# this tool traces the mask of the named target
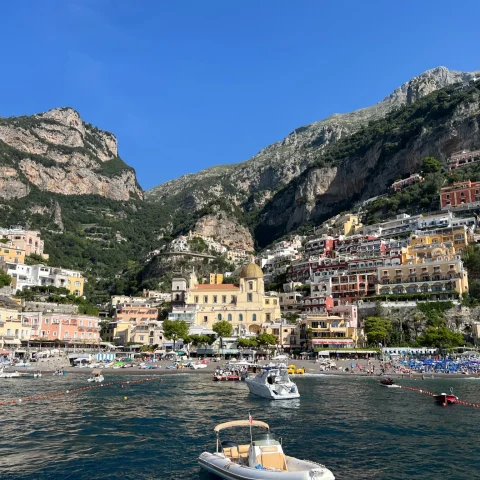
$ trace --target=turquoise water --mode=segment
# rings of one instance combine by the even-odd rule
[[[465,479],[480,478],[480,459],[478,452],[480,409],[457,405],[445,408],[434,405],[432,398],[415,392],[380,387],[372,378],[308,377],[296,378],[302,397],[298,400],[272,402],[250,395],[244,383],[213,383],[209,375],[167,375],[161,381],[105,387],[44,401],[1,407],[0,479],[173,479],[214,480],[212,476],[200,472],[196,459],[202,451],[214,451],[213,426],[232,419],[247,419],[249,410],[254,418],[269,423],[273,431],[282,437],[286,453],[326,464],[339,479]],[[85,376],[68,375],[64,377],[45,376],[40,379],[1,380],[0,399],[19,398],[41,393],[54,392],[87,384]],[[398,382],[440,393],[453,386],[456,394],[463,400],[480,403],[480,380],[454,379]]]

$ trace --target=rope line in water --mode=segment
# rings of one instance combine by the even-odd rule
[[[425,390],[412,387],[404,386],[400,386],[400,388],[409,390],[421,393],[432,397],[438,395],[436,394]],[[474,408],[480,408],[480,404],[477,404],[464,401],[457,399],[456,403],[467,406],[470,406]]]
[[[30,397],[0,401],[0,406],[9,405],[18,405],[27,402],[34,402],[42,400],[55,398],[98,388],[118,385],[122,385],[122,389],[126,384],[134,384],[157,380],[163,381],[162,377],[152,377],[143,379],[115,382],[102,383],[94,385],[90,385],[47,394],[43,395],[38,395]]]

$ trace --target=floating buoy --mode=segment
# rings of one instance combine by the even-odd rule
[[[124,396],[124,399],[125,401],[129,399],[128,398],[127,396]]]
[[[446,403],[444,401],[442,404],[443,407],[446,407]]]

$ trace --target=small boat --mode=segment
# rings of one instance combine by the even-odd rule
[[[394,385],[394,381],[390,378],[384,378],[386,379],[382,379],[378,382],[380,382],[380,385],[385,386],[390,386]]]
[[[10,372],[5,372],[3,367],[0,370],[0,378],[18,378],[21,376],[19,372],[18,371]]]
[[[100,383],[104,381],[104,378],[100,369],[94,369],[92,372],[92,376],[87,379],[88,382],[93,383],[91,382]]]
[[[238,381],[240,380],[240,376],[236,374],[229,372],[225,372],[221,373],[215,373],[213,376],[213,380],[216,381]]]
[[[42,377],[42,373],[39,371],[35,372],[24,372],[20,373],[21,378],[38,378]]]
[[[251,393],[269,399],[290,399],[299,398],[300,395],[296,384],[290,380],[287,369],[267,366],[263,368],[256,376],[247,378],[245,381]]]
[[[190,368],[194,370],[207,368],[207,364],[205,363],[191,363],[190,366]]]
[[[436,403],[438,404],[445,405],[454,404],[458,401],[458,397],[453,394],[453,388],[450,389],[450,394],[442,393],[438,395],[434,395],[433,397]]]
[[[202,468],[214,474],[223,479],[232,480],[334,480],[335,478],[332,472],[323,465],[309,461],[286,456],[283,451],[282,445],[278,438],[270,432],[269,425],[264,422],[251,420],[237,420],[217,425],[214,430],[217,436],[216,449],[215,453],[204,452],[199,456],[198,460]],[[219,436],[220,431],[233,427],[250,427],[250,444],[240,444],[231,440],[220,441]],[[260,427],[263,433],[252,435],[252,427]]]

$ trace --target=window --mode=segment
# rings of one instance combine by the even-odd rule
[[[249,282],[248,284],[249,290],[253,290],[253,282]]]
[[[74,284],[75,286],[79,286],[82,284],[78,281],[75,281]]]
[[[222,319],[222,315],[220,312],[217,317],[218,321],[221,321]]]
[[[277,305],[277,301],[275,298],[273,301],[274,306],[275,305]]]
[[[247,296],[247,300],[248,302],[252,302],[253,300],[252,294],[250,293],[248,293]]]
[[[55,330],[53,333],[53,336],[57,336],[57,332]]]
[[[239,321],[243,321],[243,314],[239,314]]]
[[[237,297],[234,295],[232,295],[231,298],[231,303],[236,303]]]
[[[45,320],[45,324],[49,324],[49,320],[47,317]]]
[[[228,314],[228,321],[232,321],[232,314]]]
[[[213,297],[213,303],[217,303],[217,297],[215,294]]]
[[[272,314],[268,313],[266,315],[266,321],[270,321],[271,319],[271,315]]]
[[[204,323],[207,323],[208,321],[208,317],[206,316],[205,315],[203,319]]]
[[[224,295],[222,297],[222,303],[225,303],[223,304],[227,303],[227,297],[228,296]]]
[[[206,303],[208,303],[208,296],[204,296],[203,298],[203,302]]]
[[[144,341],[144,336],[142,335],[140,336],[139,337],[140,341]]]
[[[257,315],[254,313],[252,316],[252,321],[256,321],[257,319]]]
[[[194,303],[199,303],[199,296],[194,296]]]
[[[269,299],[265,299],[265,304],[268,305],[270,304],[270,300]]]

